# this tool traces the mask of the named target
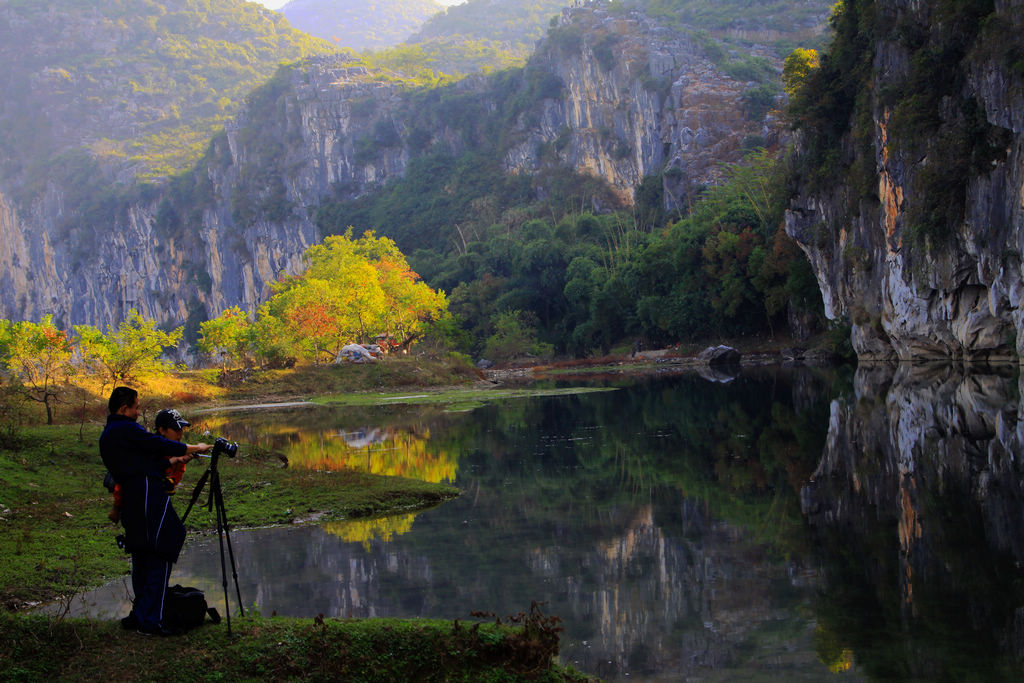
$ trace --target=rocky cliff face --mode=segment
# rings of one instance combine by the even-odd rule
[[[673,206],[681,206],[697,187],[719,181],[721,163],[739,161],[744,137],[760,135],[767,144],[777,140],[778,131],[769,120],[749,121],[744,114],[743,93],[753,84],[741,83],[723,75],[689,36],[663,28],[636,10],[626,15],[611,14],[599,8],[564,10],[560,20],[561,39],[548,39],[531,64],[557,76],[564,85],[562,96],[544,99],[539,110],[532,110],[518,120],[525,137],[505,154],[509,169],[531,171],[539,165],[538,152],[545,143],[561,139],[560,160],[571,168],[603,178],[631,203],[633,191],[644,176],[666,170],[666,195]]]
[[[405,173],[411,158],[437,145],[455,154],[493,144],[493,126],[465,120],[472,102],[471,119],[513,120],[509,144],[499,149],[508,172],[531,173],[552,162],[605,179],[627,203],[642,177],[663,170],[668,200],[681,203],[694,188],[717,180],[719,162],[738,160],[745,137],[773,138],[775,129],[768,120],[746,120],[741,97],[753,84],[736,82],[720,72],[686,35],[661,28],[638,13],[612,16],[595,7],[566,10],[561,18],[564,42],[549,41],[521,74],[509,79],[474,77],[440,90],[413,89],[370,73],[341,57],[318,57],[283,72],[249,98],[247,109],[218,137],[191,176],[154,193],[146,191],[87,214],[69,201],[70,189],[50,184],[44,196],[17,210],[0,194],[0,317],[36,319],[48,313],[64,324],[87,323],[103,325],[120,320],[129,307],[170,326],[214,315],[234,304],[252,310],[269,295],[267,283],[280,273],[298,271],[303,251],[318,238],[311,214],[325,198],[355,198]]]
[[[1024,75],[1015,56],[1021,54],[1024,4],[1017,0],[998,0],[987,7],[953,3],[922,3],[905,0],[846,2],[850,23],[858,18],[869,40],[858,49],[850,47],[857,38],[838,29],[846,51],[831,61],[834,75],[857,80],[856,66],[836,67],[841,61],[867,65],[858,89],[848,97],[857,103],[843,114],[850,130],[827,146],[846,171],[815,182],[805,166],[785,227],[804,249],[817,274],[829,318],[849,318],[854,346],[861,359],[1007,359],[1024,352],[1024,293],[1021,264],[1024,233]],[[813,147],[829,143],[821,125],[807,125],[800,134],[802,159],[806,162]]]

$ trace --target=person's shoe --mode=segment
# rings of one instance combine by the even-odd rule
[[[121,627],[126,630],[138,630],[138,622],[136,617],[134,611],[131,611],[128,616],[125,617],[120,620]]]
[[[150,626],[149,627],[139,626],[137,630],[139,634],[150,636],[161,636],[161,637],[182,635],[184,632],[183,630],[171,627],[157,626],[154,627]]]

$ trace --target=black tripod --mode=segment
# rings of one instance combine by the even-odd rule
[[[215,447],[212,452],[210,465],[197,482],[192,494],[190,502],[181,519],[184,523],[208,480],[210,484],[209,498],[206,504],[207,509],[216,509],[216,518],[220,552],[220,557],[227,623],[227,634],[231,637],[231,613],[228,596],[228,588],[227,573],[225,561],[225,539],[227,543],[228,556],[230,560],[240,617],[245,615],[238,582],[238,577],[229,532],[218,469],[219,448]]]

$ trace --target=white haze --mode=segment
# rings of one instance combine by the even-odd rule
[[[271,9],[279,9],[285,5],[290,0],[256,0],[261,4]],[[440,5],[450,6],[462,4],[466,1],[464,0],[437,0]]]

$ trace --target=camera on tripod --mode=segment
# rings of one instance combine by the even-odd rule
[[[229,605],[227,570],[225,559],[225,541],[227,550],[227,556],[230,561],[231,574],[234,579],[239,614],[244,617],[244,610],[238,580],[233,550],[231,544],[228,523],[218,469],[219,455],[223,453],[232,458],[236,456],[238,449],[238,443],[228,441],[222,437],[216,437],[209,456],[200,456],[210,458],[209,466],[199,479],[193,490],[189,504],[181,518],[184,522],[201,494],[205,485],[210,483],[209,496],[206,506],[211,511],[215,510],[217,529],[220,551],[221,566],[225,605],[227,609],[227,633],[231,635],[231,617]]]
[[[235,442],[228,442],[224,437],[217,437],[211,452],[211,456],[216,456],[222,453],[232,458],[236,456],[238,449],[238,444]]]

